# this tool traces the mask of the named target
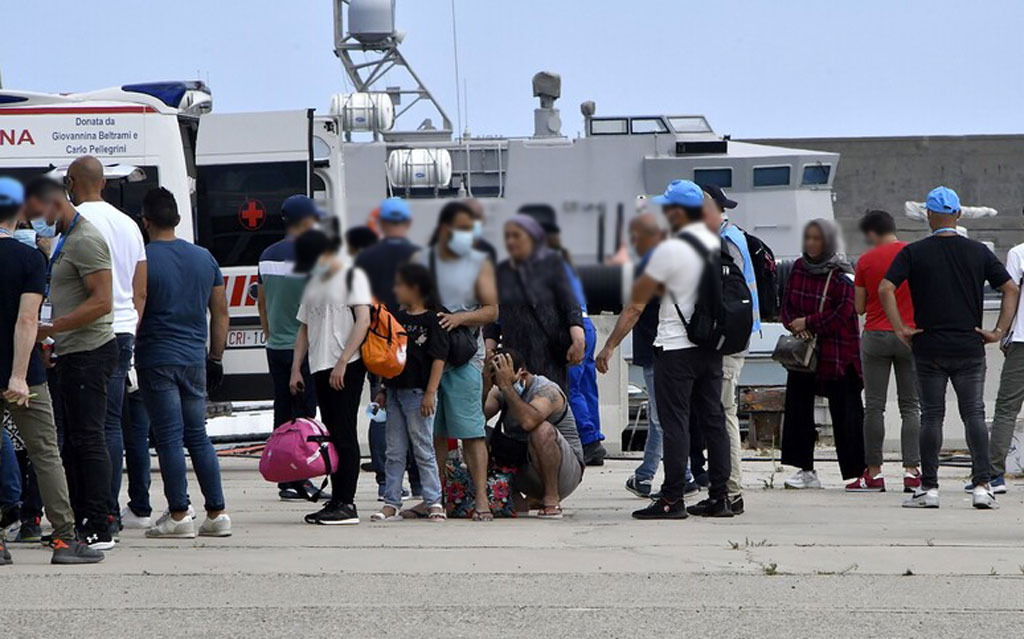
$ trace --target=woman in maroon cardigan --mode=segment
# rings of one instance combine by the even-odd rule
[[[816,434],[814,415],[815,396],[825,396],[828,400],[840,469],[844,480],[859,477],[865,469],[863,430],[862,378],[860,366],[859,327],[854,302],[853,268],[839,253],[839,231],[834,222],[819,219],[809,222],[804,230],[802,257],[795,262],[787,284],[781,311],[781,322],[795,335],[810,339],[817,336],[818,365],[815,373],[788,372],[782,440],[782,463],[797,467],[798,473],[784,482],[787,489],[822,488],[813,465]]]

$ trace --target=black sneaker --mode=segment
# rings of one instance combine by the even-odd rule
[[[13,563],[12,557],[7,547],[6,542],[3,536],[0,536],[0,565],[9,565]]]
[[[306,515],[304,519],[306,523],[320,525],[353,525],[359,523],[359,518],[355,504],[346,505],[329,502],[319,511]]]
[[[744,513],[744,501],[742,495],[736,495],[728,498],[728,502],[733,515],[740,515]]]
[[[361,472],[376,472],[373,462],[363,462],[360,466]]]
[[[61,564],[65,565],[76,564],[92,564],[101,562],[104,558],[104,553],[98,550],[93,549],[84,543],[78,540],[73,540],[69,543],[59,539],[52,541],[51,546],[53,553],[51,559],[51,564]]]
[[[659,498],[646,507],[632,513],[632,518],[643,520],[672,519],[684,519],[688,517],[687,511],[682,499],[672,502],[667,501],[663,498]]]
[[[699,502],[696,504],[687,508],[688,513],[695,516],[708,517],[733,517],[734,515],[727,498],[721,498],[715,499],[709,498]]]
[[[651,499],[652,489],[652,480],[640,480],[634,475],[628,478],[625,484],[625,489],[638,497],[647,499]]]
[[[689,480],[691,481],[687,482],[684,488],[684,497],[691,497],[694,495],[699,494],[701,490],[701,486],[694,480]]]
[[[105,523],[101,529],[94,528],[84,530],[81,539],[90,549],[101,551],[112,550],[116,544]]]
[[[40,518],[34,517],[22,522],[18,535],[15,540],[15,543],[39,543],[42,538],[42,531],[40,523]]]
[[[318,487],[314,485],[310,480],[303,482],[298,482],[283,486],[279,492],[279,498],[283,501],[308,501],[312,502],[323,501],[330,501],[331,495],[328,491],[318,492]]]
[[[702,471],[694,476],[694,481],[700,488],[707,489],[710,487],[710,479],[708,474],[706,471]]]
[[[21,513],[20,506],[16,505],[3,510],[0,513],[0,531],[7,532],[12,532],[21,520]]]
[[[584,460],[586,466],[603,466],[607,451],[599,440],[584,446]]]

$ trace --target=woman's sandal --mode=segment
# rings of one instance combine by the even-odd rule
[[[538,510],[537,517],[542,519],[553,520],[559,520],[563,518],[563,511],[560,505],[544,505]]]
[[[480,511],[473,509],[475,510],[470,511],[470,517],[472,521],[477,522],[490,522],[494,521],[494,517],[493,513],[489,510],[485,511]]]
[[[439,523],[447,520],[447,517],[444,506],[438,503],[431,505],[428,509],[428,519],[432,522]]]
[[[384,505],[380,511],[371,515],[370,520],[375,522],[394,521],[401,519],[398,509],[396,507],[389,505]]]

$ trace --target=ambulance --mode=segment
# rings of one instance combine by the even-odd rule
[[[311,195],[329,212],[328,223],[341,232],[344,218],[340,158],[336,119],[328,116],[315,117],[312,109],[273,112],[213,114],[210,88],[198,81],[137,83],[85,93],[49,94],[0,89],[0,173],[26,182],[42,174],[61,175],[77,156],[94,155],[105,165],[108,182],[104,198],[141,223],[141,201],[148,190],[159,185],[174,193],[182,216],[178,236],[209,249],[223,270],[231,320],[225,357],[225,382],[213,399],[219,401],[269,400],[273,395],[264,352],[265,341],[257,311],[257,263],[262,250],[285,235],[279,209],[284,199],[296,193]]]

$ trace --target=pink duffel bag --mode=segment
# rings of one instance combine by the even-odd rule
[[[315,477],[326,476],[317,494],[321,493],[326,486],[331,473],[338,468],[337,462],[338,456],[325,426],[312,418],[297,418],[276,428],[266,443],[259,465],[260,472],[264,479],[270,482],[283,483],[307,480]]]

